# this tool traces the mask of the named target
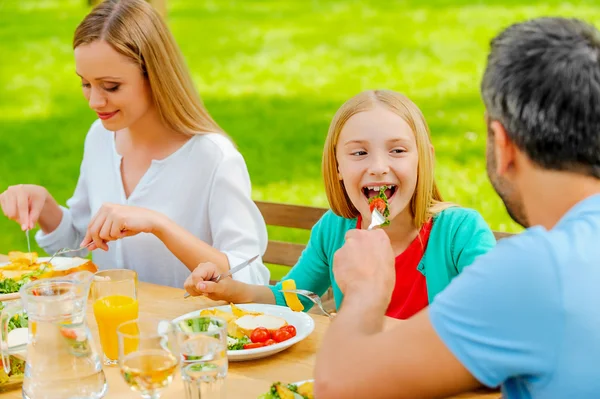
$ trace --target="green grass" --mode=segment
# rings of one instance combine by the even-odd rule
[[[387,88],[405,93],[421,107],[431,127],[437,156],[437,180],[447,200],[479,210],[494,230],[518,231],[485,177],[483,109],[478,90],[490,39],[508,24],[543,15],[576,16],[600,25],[600,6],[597,1],[566,1],[562,0],[526,1],[408,0],[402,1],[326,0],[168,0],[168,21],[186,58],[208,109],[236,141],[247,162],[256,199],[327,206],[320,175],[320,158],[329,121],[342,102],[364,89]],[[76,181],[84,137],[94,117],[83,98],[74,70],[71,42],[75,27],[88,10],[85,0],[0,0],[0,190],[11,184],[27,182],[45,185],[62,204],[72,193]],[[25,248],[25,237],[16,224],[0,217],[0,252]],[[306,239],[304,234],[271,230],[272,237]]]

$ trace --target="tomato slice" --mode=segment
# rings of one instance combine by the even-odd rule
[[[383,214],[386,208],[386,205],[385,201],[381,198],[374,198],[370,203],[370,210],[371,212],[376,208],[379,212]]]
[[[249,343],[244,345],[243,348],[244,349],[252,349],[259,348],[265,346],[265,343],[263,342],[259,342],[255,343]]]

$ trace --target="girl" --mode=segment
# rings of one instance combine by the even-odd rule
[[[24,231],[31,229],[38,223],[41,229],[36,235],[37,243],[50,254],[63,247],[75,248],[90,244],[89,249],[101,248],[105,251],[93,251],[93,261],[101,268],[129,268],[137,271],[141,280],[180,288],[191,271],[201,262],[212,262],[221,272],[252,256],[264,253],[267,241],[266,226],[250,195],[250,182],[245,162],[230,140],[204,108],[175,41],[164,22],[145,0],[107,0],[95,8],[76,29],[73,43],[77,73],[81,79],[84,96],[99,118],[91,127],[86,138],[79,179],[73,197],[67,201],[67,207],[61,207],[44,187],[32,185],[12,186],[0,195],[0,202],[5,215],[19,223]],[[253,284],[268,284],[269,272],[259,260],[233,277]],[[127,237],[108,246],[106,242]]]
[[[383,228],[389,237],[396,257],[396,279],[394,292],[387,311],[388,316],[403,319],[410,317],[428,305],[436,295],[448,285],[450,281],[477,257],[495,246],[495,239],[490,229],[478,213],[443,201],[434,179],[434,153],[427,124],[417,106],[404,96],[393,91],[379,90],[364,92],[347,101],[336,114],[329,129],[323,156],[323,175],[330,209],[313,228],[308,245],[295,266],[284,279],[294,279],[298,288],[309,290],[321,295],[332,285],[337,309],[342,304],[343,295],[338,288],[332,269],[335,252],[343,245],[346,232],[351,229],[366,229],[371,221],[369,198],[378,194],[380,186],[387,186],[390,225]],[[274,286],[257,286],[226,279],[216,283],[207,281],[219,272],[214,264],[199,265],[186,282],[185,288],[192,295],[206,294],[211,298],[240,303],[251,302],[285,304],[280,283]],[[307,310],[313,304],[307,300],[300,298]]]

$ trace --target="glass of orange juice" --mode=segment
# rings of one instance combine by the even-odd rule
[[[98,271],[95,275],[92,287],[93,310],[98,327],[100,340],[104,356],[104,365],[118,365],[118,348],[117,327],[121,324],[138,318],[137,281],[137,274],[134,270],[120,269]]]

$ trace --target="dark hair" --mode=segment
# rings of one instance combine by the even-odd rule
[[[546,169],[570,171],[600,178],[600,32],[593,26],[578,19],[552,18],[539,18],[510,26],[493,39],[487,65],[481,85],[482,96],[490,119],[500,121],[510,138],[533,162]]]

